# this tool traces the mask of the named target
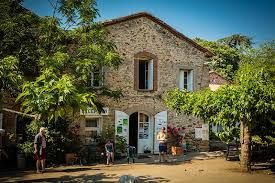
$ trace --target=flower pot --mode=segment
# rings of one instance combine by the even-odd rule
[[[26,164],[25,155],[24,153],[18,153],[17,156],[17,167],[18,169],[22,169],[26,168]]]
[[[66,153],[65,156],[65,161],[67,165],[71,165],[74,164],[76,155],[75,153]]]
[[[182,155],[183,153],[183,148],[182,147],[172,146],[171,149],[172,155]]]

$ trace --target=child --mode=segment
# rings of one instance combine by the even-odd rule
[[[113,144],[109,139],[105,145],[105,149],[107,158],[107,165],[109,165],[110,161],[110,157],[112,159],[111,163],[113,164],[114,160],[114,149]]]

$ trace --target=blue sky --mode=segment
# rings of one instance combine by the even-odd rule
[[[167,23],[183,34],[191,38],[198,37],[209,40],[214,40],[238,33],[252,37],[254,42],[258,45],[265,41],[275,39],[275,0],[97,0],[97,7],[100,13],[99,21],[128,15],[134,13],[145,11],[159,18]],[[52,10],[47,0],[25,0],[24,6],[41,16],[52,15]]]

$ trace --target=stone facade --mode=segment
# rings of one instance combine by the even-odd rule
[[[110,109],[109,116],[104,116],[102,130],[115,125],[115,110],[122,111],[129,115],[138,112],[144,113],[150,117],[150,121],[154,121],[154,116],[159,112],[168,110],[168,125],[176,127],[184,128],[185,138],[188,143],[192,146],[192,149],[203,150],[208,150],[208,141],[195,140],[195,127],[202,124],[202,120],[190,116],[178,115],[173,111],[167,109],[162,100],[166,92],[177,87],[179,83],[179,73],[180,69],[193,70],[193,89],[198,90],[209,86],[209,68],[204,64],[208,59],[204,50],[198,49],[194,43],[190,44],[190,40],[185,40],[178,36],[171,27],[166,27],[166,24],[162,22],[158,19],[145,13],[137,16],[115,20],[105,23],[106,27],[109,32],[109,39],[115,43],[118,52],[123,60],[122,65],[116,70],[111,69],[105,70],[104,84],[112,89],[122,89],[124,97],[117,101],[107,98],[101,98],[101,101]],[[154,89],[147,91],[137,89],[136,85],[135,62],[142,58],[153,59],[154,65]]]

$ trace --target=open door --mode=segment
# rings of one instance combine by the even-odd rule
[[[129,115],[128,115],[125,113],[121,111],[115,111],[115,135],[126,137],[125,138],[127,141],[127,145],[129,142]]]
[[[155,123],[154,127],[155,125],[154,132],[154,154],[160,153],[159,152],[159,143],[156,138],[158,133],[162,127],[165,127],[167,131],[167,111],[163,111],[158,113],[155,115]]]

